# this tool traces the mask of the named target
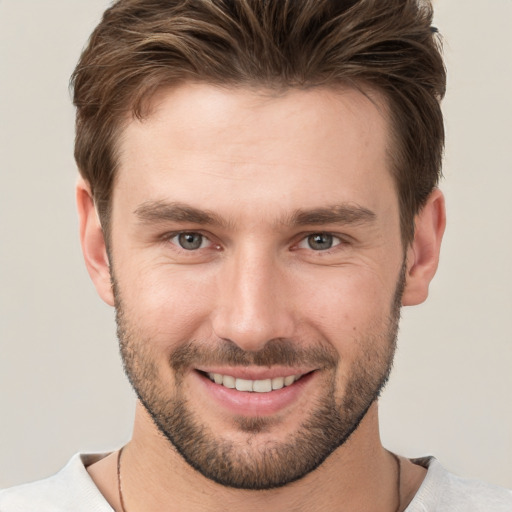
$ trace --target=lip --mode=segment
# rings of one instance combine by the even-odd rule
[[[245,392],[228,388],[213,382],[201,371],[193,371],[193,373],[204,393],[223,409],[234,415],[252,417],[273,415],[293,405],[316,377],[317,372],[311,371],[289,386],[267,393]],[[255,372],[245,368],[235,369],[231,368],[213,372],[253,380],[265,379],[280,376],[295,375],[303,372],[288,368],[285,373],[279,373],[279,369],[263,370],[257,372],[255,378]]]
[[[312,372],[315,368],[299,368],[281,367],[277,366],[272,368],[250,367],[199,367],[195,369],[206,374],[211,373],[215,373],[223,375],[228,375],[236,378],[252,380],[259,380],[272,379],[278,377],[285,377],[293,375],[304,375]]]

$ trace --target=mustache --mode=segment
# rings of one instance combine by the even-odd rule
[[[277,338],[267,342],[260,351],[245,351],[230,340],[225,340],[212,347],[210,342],[200,343],[191,341],[177,347],[170,355],[170,364],[177,374],[191,367],[198,366],[211,366],[215,365],[224,366],[259,366],[263,367],[280,366],[298,367],[303,366],[313,367],[321,369],[334,368],[339,360],[339,355],[333,348],[320,345],[309,347],[298,346],[297,342],[286,339]]]

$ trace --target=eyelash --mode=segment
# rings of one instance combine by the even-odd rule
[[[338,236],[334,234],[327,232],[315,232],[302,237],[297,246],[300,249],[309,249],[315,252],[322,253],[327,253],[338,246],[345,242]],[[324,248],[320,248],[314,249],[311,245],[315,237],[318,238],[322,237],[328,239],[331,243],[330,247]],[[309,247],[301,246],[304,244],[310,245]],[[316,241],[314,243],[322,243]]]
[[[204,249],[207,247],[203,247],[203,243],[207,242],[216,248],[220,248],[220,246],[213,243],[208,236],[198,231],[181,231],[179,232],[169,233],[163,237],[163,240],[171,243],[175,246],[180,250],[190,253],[196,252],[200,249]],[[186,249],[188,248],[183,247],[179,241],[179,237],[188,235],[201,237],[201,243],[199,247]],[[176,240],[174,243],[174,238]]]
[[[347,240],[335,234],[327,232],[310,232],[312,233],[302,234],[298,243],[294,244],[292,250],[303,249],[312,251],[316,253],[320,253],[327,254],[334,250],[339,246],[348,244]],[[198,231],[180,231],[166,234],[163,238],[163,242],[169,242],[180,250],[189,253],[194,253],[201,249],[205,249],[212,247],[218,250],[221,248],[219,244],[215,244],[208,236]],[[201,241],[199,247],[185,248],[180,242],[178,237],[187,236],[188,235],[194,236],[195,235],[201,237]],[[332,243],[331,247],[315,249],[310,245],[313,237],[323,237],[329,239]],[[204,247],[205,242],[209,242],[208,246]],[[307,248],[304,244],[308,244]]]

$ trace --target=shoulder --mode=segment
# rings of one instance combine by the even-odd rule
[[[427,468],[427,475],[411,504],[407,507],[406,512],[512,512],[512,491],[477,480],[463,478],[448,472],[434,457],[426,457],[412,461]]]
[[[88,461],[91,456],[76,454],[63,469],[56,474],[48,478],[34,482],[13,487],[8,489],[0,490],[0,512],[112,512],[112,508],[107,503],[89,476],[83,462]]]

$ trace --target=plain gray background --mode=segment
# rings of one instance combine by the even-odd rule
[[[98,299],[81,261],[74,201],[75,166],[72,155],[74,115],[66,85],[84,43],[108,2],[104,0],[0,0],[0,439],[0,488],[56,472],[74,452],[114,450],[130,438],[134,398],[123,376],[117,352],[113,312]],[[442,187],[447,195],[449,220],[440,267],[427,304],[404,310],[394,375],[381,402],[382,434],[385,446],[409,456],[435,454],[451,471],[512,487],[512,235],[512,69],[512,0],[437,0],[436,22],[445,37],[445,52],[449,73],[449,87],[445,105],[447,146]]]

